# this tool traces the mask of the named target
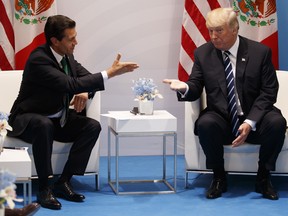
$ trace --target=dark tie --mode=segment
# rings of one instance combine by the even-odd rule
[[[64,107],[62,115],[60,119],[60,123],[61,127],[65,127],[64,126],[67,120],[69,109],[69,95],[70,94],[66,93],[63,98],[63,101]],[[61,61],[61,63],[62,67],[66,74],[67,75],[69,75],[69,70],[66,58],[64,57],[66,56],[64,56]]]
[[[224,54],[224,64],[226,79],[227,88],[228,108],[230,119],[231,120],[232,132],[234,136],[238,136],[239,132],[238,133],[238,129],[240,125],[237,113],[236,98],[235,91],[236,91],[235,87],[233,71],[232,65],[229,57],[230,53],[229,51],[225,51]]]

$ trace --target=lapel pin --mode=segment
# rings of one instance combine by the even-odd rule
[[[245,58],[242,58],[242,61],[245,62],[246,61]]]

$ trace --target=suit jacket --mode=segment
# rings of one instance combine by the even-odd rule
[[[245,118],[258,122],[260,121],[265,114],[273,109],[277,110],[273,105],[276,101],[278,89],[278,83],[275,70],[271,60],[271,50],[267,47],[259,43],[240,36],[240,42],[237,55],[236,70],[236,86],[238,95]],[[208,110],[212,110],[218,113],[227,120],[229,119],[227,97],[227,91],[222,53],[220,50],[216,49],[212,43],[209,42],[196,49],[194,55],[195,59],[192,72],[187,83],[189,87],[189,90],[185,98],[181,98],[178,93],[178,100],[191,101],[198,99],[200,96],[204,86],[206,93],[207,107],[200,115],[204,113]]]
[[[59,112],[63,107],[63,99],[65,94],[69,93],[71,99],[74,94],[85,92],[92,92],[104,90],[104,82],[101,73],[92,74],[86,70],[83,66],[75,60],[73,55],[68,55],[68,65],[70,68],[70,76],[66,75],[59,65],[50,48],[47,44],[45,44],[35,49],[30,55],[26,63],[19,93],[12,107],[9,122],[13,128],[13,131],[8,134],[12,136],[18,136],[23,132],[30,120],[32,115],[28,113],[35,113],[47,116]]]

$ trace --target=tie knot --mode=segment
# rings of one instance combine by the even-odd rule
[[[223,52],[225,56],[229,56],[231,54],[230,51],[227,50]]]
[[[65,57],[66,56],[64,56],[61,61],[60,61],[64,71],[65,71],[66,74],[68,74],[68,66],[67,61]]]
[[[67,63],[65,56],[64,56],[60,62],[63,67],[64,67],[68,64]]]

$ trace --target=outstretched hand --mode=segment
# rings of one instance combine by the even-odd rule
[[[178,91],[185,92],[186,90],[186,83],[176,79],[165,79],[164,78],[163,83],[168,84],[170,85],[170,89],[175,90],[173,91]]]
[[[112,77],[116,76],[129,72],[131,72],[138,68],[140,66],[137,63],[133,62],[122,62],[120,61],[121,57],[121,54],[119,53],[118,52],[117,56],[112,65],[109,69],[106,70],[108,75],[108,78],[112,78]]]

